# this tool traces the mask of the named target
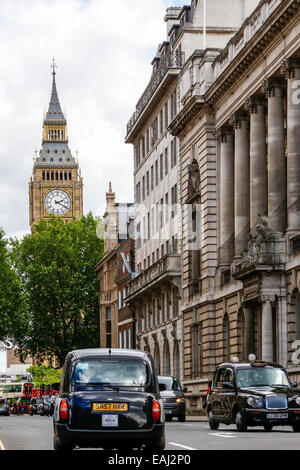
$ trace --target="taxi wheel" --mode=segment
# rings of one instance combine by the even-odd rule
[[[247,425],[244,418],[243,417],[240,411],[239,410],[235,416],[235,422],[237,429],[238,432],[246,432],[247,430]]]
[[[300,432],[300,424],[294,424],[292,427],[294,432]]]
[[[274,426],[269,423],[268,423],[263,426],[266,432],[268,432],[272,431],[273,427]]]
[[[53,442],[53,446],[55,451],[72,451],[74,447],[72,443],[64,444],[58,441],[58,440],[54,435]]]
[[[219,426],[219,422],[215,420],[213,414],[211,410],[209,413],[209,425],[211,430],[218,430]]]

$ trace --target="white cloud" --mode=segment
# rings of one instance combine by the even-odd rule
[[[105,205],[105,193],[111,180],[119,202],[129,202],[133,200],[133,171],[131,146],[124,143],[126,124],[134,110],[135,105],[148,82],[151,74],[150,62],[158,44],[165,39],[166,27],[163,21],[166,7],[172,4],[178,5],[184,2],[164,0],[88,0],[0,0],[0,28],[1,32],[0,53],[1,70],[0,91],[0,224],[7,234],[20,234],[29,229],[28,184],[32,170],[34,151],[41,146],[43,112],[48,105],[51,85],[51,61],[54,56],[57,64],[57,86],[62,107],[67,109],[67,114],[70,146],[74,153],[78,148],[80,165],[84,179],[84,211],[102,215]]]

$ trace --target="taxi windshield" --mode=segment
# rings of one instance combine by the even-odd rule
[[[272,367],[252,367],[245,369],[238,369],[236,373],[238,387],[247,387],[270,386],[274,386],[289,387],[290,389],[290,384],[287,375],[283,369]]]
[[[73,379],[76,385],[86,385],[91,384],[96,385],[145,386],[148,381],[149,373],[147,364],[141,360],[129,359],[87,359],[77,363],[74,370]]]
[[[159,381],[160,384],[163,384],[167,386],[166,390],[171,391],[180,391],[182,390],[180,384],[177,379],[170,377],[159,377],[158,381]]]

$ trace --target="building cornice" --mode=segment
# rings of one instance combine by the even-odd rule
[[[278,6],[270,15],[263,24],[228,65],[205,94],[206,101],[212,105],[218,101],[231,87],[249,68],[256,59],[260,56],[262,52],[274,39],[280,33],[282,29],[300,10],[300,0],[284,0]],[[258,13],[260,8],[270,0],[262,0],[259,5],[253,13],[247,20],[237,34],[231,39],[222,53],[215,59],[214,66],[222,61],[229,53],[230,46],[236,43],[239,37],[243,37],[244,28],[249,24]]]

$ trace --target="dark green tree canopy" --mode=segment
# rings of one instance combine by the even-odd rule
[[[11,257],[11,253],[8,248],[8,243],[4,238],[4,233],[2,229],[0,229],[0,340],[8,344],[11,342],[19,342],[28,334],[29,318],[27,299],[26,293],[18,276],[14,269]]]
[[[97,221],[90,215],[65,224],[61,218],[53,218],[48,222],[41,220],[35,228],[34,233],[25,237],[21,242],[13,241],[13,254],[17,270],[27,293],[30,312],[30,332],[24,343],[19,345],[24,353],[31,354],[41,362],[46,359],[56,359],[56,364],[62,366],[67,352],[75,348],[99,347],[99,281],[95,273],[94,268],[103,255],[103,241],[98,238],[96,233]]]

